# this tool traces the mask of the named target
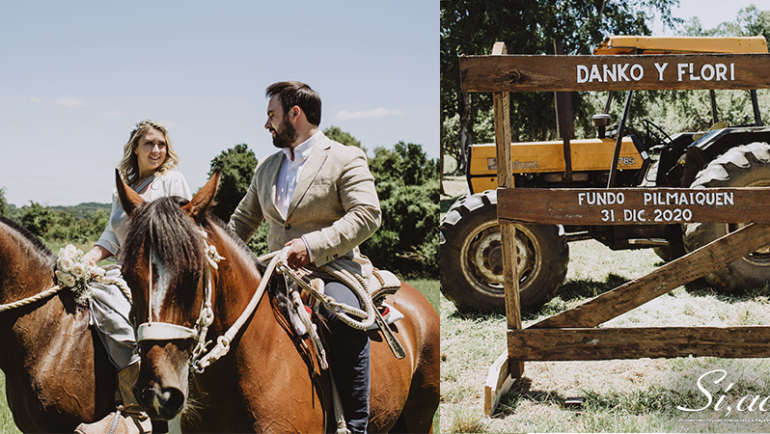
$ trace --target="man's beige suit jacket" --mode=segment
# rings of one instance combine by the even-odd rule
[[[248,240],[256,230],[264,217],[269,223],[268,247],[270,251],[280,250],[291,239],[303,237],[309,249],[313,264],[319,266],[331,263],[371,280],[372,263],[360,253],[358,246],[372,235],[381,223],[381,212],[372,174],[369,170],[366,155],[360,148],[343,145],[330,139],[321,133],[316,139],[307,161],[301,171],[285,220],[276,208],[275,201],[276,180],[281,165],[286,156],[281,150],[264,159],[257,167],[248,191],[233,214],[227,226],[243,240]]]

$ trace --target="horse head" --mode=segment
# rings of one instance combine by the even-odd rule
[[[134,388],[137,399],[153,418],[168,419],[175,417],[183,408],[187,399],[190,361],[205,347],[206,332],[213,319],[212,305],[215,295],[212,290],[212,280],[216,278],[216,261],[210,261],[212,251],[206,237],[211,224],[206,215],[206,211],[216,191],[220,174],[216,172],[202,189],[189,201],[176,197],[166,197],[145,203],[142,198],[125,184],[116,172],[116,182],[121,205],[130,218],[129,228],[123,252],[123,275],[132,290],[133,300],[133,314],[138,324],[137,335],[141,359],[140,375]]]

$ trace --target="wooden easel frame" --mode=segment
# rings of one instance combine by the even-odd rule
[[[745,198],[741,202],[758,206],[745,206],[727,216],[724,211],[695,206],[688,220],[667,220],[665,224],[710,221],[748,224],[641,277],[591,299],[579,306],[522,329],[519,295],[519,280],[515,250],[515,223],[528,221],[537,223],[598,225],[613,224],[645,224],[639,221],[604,221],[594,213],[559,212],[558,204],[565,204],[564,199],[554,199],[540,212],[530,210],[529,214],[514,205],[526,195],[528,204],[544,198],[594,192],[598,190],[624,193],[640,210],[647,206],[648,216],[655,210],[638,198],[645,193],[690,193],[690,189],[635,188],[617,189],[515,189],[512,168],[509,91],[651,90],[656,89],[753,89],[770,87],[770,54],[726,55],[698,54],[694,55],[580,56],[509,56],[504,42],[495,42],[491,56],[460,56],[460,69],[463,92],[493,92],[498,179],[498,217],[502,236],[503,270],[507,327],[507,348],[489,369],[485,386],[484,414],[492,415],[500,399],[523,374],[524,361],[633,359],[647,357],[711,356],[722,357],[770,357],[770,326],[723,327],[686,327],[594,328],[600,324],[680,286],[721,268],[770,242],[770,206],[764,205],[770,189],[756,188],[719,189],[722,194]],[[596,83],[571,74],[585,64],[604,66],[614,64],[640,65],[647,73],[635,79]],[[667,74],[676,73],[678,79],[665,78],[660,69],[664,63],[671,65],[687,64],[694,71],[713,71],[719,63],[725,80],[682,80],[682,72],[669,69]]]

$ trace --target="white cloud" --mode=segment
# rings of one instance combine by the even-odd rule
[[[374,109],[357,111],[341,110],[336,115],[337,120],[363,119],[375,119],[401,115],[401,111],[380,107],[379,107]]]
[[[30,97],[30,102],[37,104],[41,102],[41,98],[37,97]]]
[[[85,106],[85,103],[81,100],[77,98],[71,97],[60,97],[55,100],[55,104],[70,108],[80,108]]]
[[[106,111],[108,112],[104,112],[104,116],[110,118],[114,118],[119,117],[121,113],[118,111]]]

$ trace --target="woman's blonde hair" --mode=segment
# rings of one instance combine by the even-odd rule
[[[151,120],[145,120],[138,123],[135,128],[131,131],[129,139],[124,146],[123,153],[123,157],[117,167],[124,180],[129,184],[133,184],[137,179],[139,175],[138,160],[134,152],[138,144],[141,137],[150,129],[154,129],[160,132],[163,136],[166,146],[166,159],[156,172],[162,173],[169,169],[176,167],[178,163],[178,156],[174,150],[165,127],[159,123]]]

